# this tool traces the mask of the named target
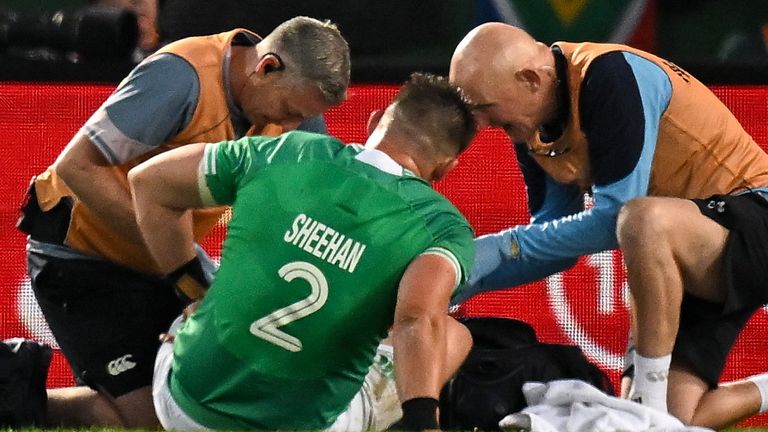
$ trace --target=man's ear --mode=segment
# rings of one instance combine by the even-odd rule
[[[385,110],[379,109],[371,112],[367,124],[367,135],[370,136],[373,132],[384,114]]]
[[[515,73],[515,78],[522,84],[527,88],[532,91],[538,90],[541,84],[541,77],[537,71],[529,68],[525,68],[520,70]]]
[[[272,72],[278,71],[284,68],[283,64],[280,58],[276,55],[272,53],[267,53],[260,58],[256,66],[255,71],[261,75],[266,75]]]

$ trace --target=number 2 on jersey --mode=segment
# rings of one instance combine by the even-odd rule
[[[286,264],[277,272],[285,281],[290,282],[297,278],[307,281],[312,289],[310,295],[304,299],[277,310],[253,322],[249,329],[251,334],[292,352],[300,352],[303,347],[302,342],[297,338],[286,333],[278,328],[307,316],[319,310],[326,303],[328,295],[328,281],[319,268],[307,262],[297,261]]]

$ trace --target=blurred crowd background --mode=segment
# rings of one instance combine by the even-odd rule
[[[768,0],[339,0],[0,0],[0,80],[24,74],[45,77],[47,67],[55,75],[78,65],[87,70],[89,64],[98,64],[104,77],[119,77],[140,59],[164,44],[182,37],[220,32],[235,27],[244,27],[264,35],[281,22],[295,15],[305,15],[335,21],[351,44],[354,81],[399,82],[415,69],[445,73],[453,49],[466,32],[481,22],[503,21],[524,27],[539,40],[549,43],[559,40],[578,41],[608,41],[628,44],[661,55],[704,77],[704,81],[768,83]]]

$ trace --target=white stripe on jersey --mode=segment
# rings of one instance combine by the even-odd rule
[[[216,175],[216,154],[217,144],[207,144],[204,148],[204,152],[199,164],[197,182],[199,195],[202,203],[206,206],[210,206],[219,204],[215,200],[207,184],[206,175]]]

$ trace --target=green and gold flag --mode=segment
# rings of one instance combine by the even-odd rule
[[[646,11],[648,0],[478,0],[481,21],[501,21],[524,28],[536,38],[544,42],[549,43],[559,40],[583,40],[625,43],[629,41]]]

